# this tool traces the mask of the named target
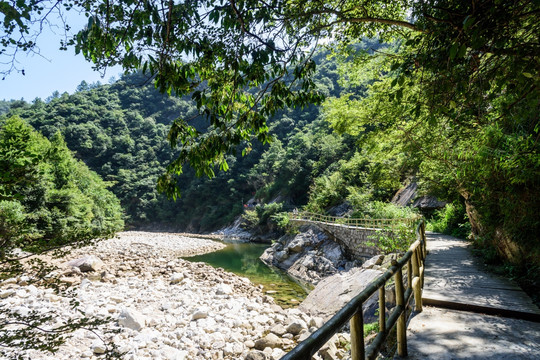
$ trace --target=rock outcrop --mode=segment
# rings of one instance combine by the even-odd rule
[[[443,208],[447,203],[442,201],[431,195],[427,195],[419,196],[418,191],[418,185],[413,179],[410,183],[398,190],[390,202],[402,206],[411,206],[415,208],[419,208],[421,210],[431,210]]]
[[[357,295],[376,278],[383,274],[381,270],[366,269],[359,267],[350,270],[346,272],[342,272],[323,279],[299,306],[300,310],[314,316],[322,317],[326,321],[350,301],[353,297]],[[367,323],[375,321],[374,315],[378,305],[378,299],[377,294],[364,303],[364,321]]]
[[[330,318],[350,301],[355,296],[365,289],[372,281],[383,274],[398,256],[397,254],[390,254],[388,255],[377,255],[368,260],[360,267],[353,268],[348,271],[337,273],[322,280],[310,293],[307,297],[300,305],[298,309],[316,319],[321,318],[326,321]],[[377,291],[363,304],[364,322],[369,323],[375,322],[379,319],[377,314],[379,297]],[[394,286],[390,284],[385,287],[385,312],[395,306],[395,290]]]
[[[300,233],[295,235],[286,235],[282,237],[266,250],[260,259],[268,265],[273,266],[285,271],[292,277],[309,284],[316,285],[320,280],[341,270],[347,270],[355,266],[359,266],[360,262],[357,260],[352,261],[347,258],[345,253],[340,246],[321,231],[314,227],[308,226],[303,226]]]

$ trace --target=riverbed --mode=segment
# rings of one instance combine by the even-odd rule
[[[92,246],[73,250],[64,258],[54,259],[44,256],[43,261],[57,265],[58,269],[47,275],[48,282],[55,278],[71,287],[72,295],[57,294],[43,282],[34,282],[30,273],[0,282],[0,310],[13,311],[16,318],[34,313],[51,315],[50,321],[42,325],[46,330],[73,323],[84,316],[93,319],[103,319],[107,322],[91,330],[79,329],[68,335],[66,341],[54,355],[34,349],[25,350],[4,348],[0,350],[8,357],[16,354],[24,358],[51,360],[63,359],[102,358],[102,353],[114,345],[125,359],[244,359],[251,353],[260,358],[264,350],[266,358],[276,360],[309,334],[308,330],[315,324],[319,324],[323,319],[311,317],[295,308],[283,309],[246,278],[204,264],[187,261],[180,258],[203,252],[211,252],[223,247],[222,243],[167,233],[123,232],[117,238],[101,241]],[[99,258],[93,271],[83,272],[68,263],[91,256]],[[15,330],[18,325],[11,325],[10,330]]]

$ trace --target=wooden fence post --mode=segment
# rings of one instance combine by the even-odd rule
[[[406,308],[404,300],[404,291],[402,273],[401,267],[395,274],[396,306],[402,306],[402,312],[399,317],[397,323],[397,331],[398,353],[400,356],[405,357],[407,356],[406,329]]]
[[[420,276],[420,260],[418,254],[423,251],[420,244],[413,252],[412,259],[413,273],[414,277],[411,285],[413,289],[414,293],[415,303],[415,310],[418,312],[422,312],[422,280]]]
[[[379,331],[382,332],[386,332],[386,318],[385,297],[385,286],[382,286],[379,290]]]
[[[360,304],[357,311],[353,316],[350,321],[351,339],[351,356],[352,360],[365,360],[364,336],[363,319],[363,313],[362,304]]]

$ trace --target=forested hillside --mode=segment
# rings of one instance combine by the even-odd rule
[[[122,211],[119,202],[96,173],[90,171],[84,163],[73,158],[60,133],[54,133],[49,141],[18,117],[12,117],[0,121],[0,260],[15,247],[27,249],[41,250],[69,243],[87,241],[100,237],[106,237],[123,228]]]
[[[168,126],[176,117],[193,118],[192,123],[196,128],[203,129],[208,126],[201,118],[194,117],[195,109],[189,98],[168,97],[159,93],[143,74],[125,75],[113,84],[103,85],[89,85],[83,82],[74,94],[55,94],[45,101],[37,99],[30,103],[22,101],[4,102],[9,108],[9,116],[18,114],[49,139],[59,132],[63,135],[69,148],[92,169],[112,184],[111,189],[119,198],[127,216],[127,223],[132,226],[162,226],[193,231],[209,231],[228,224],[243,212],[244,204],[254,197],[259,201],[268,202],[279,196],[285,207],[308,205],[311,210],[322,211],[348,198],[359,210],[367,200],[388,200],[400,184],[402,173],[381,172],[382,164],[357,146],[356,137],[336,134],[324,119],[319,107],[287,109],[274,116],[269,122],[270,132],[275,140],[269,144],[251,143],[247,155],[227,156],[228,172],[218,171],[215,178],[197,177],[193,169],[185,165],[183,174],[178,179],[181,195],[175,202],[156,191],[157,177],[163,173],[174,154],[167,141]],[[343,89],[339,82],[338,64],[334,58],[327,59],[328,53],[320,53],[315,59],[318,64],[317,86],[329,97],[339,96]],[[380,45],[371,41],[365,47],[376,48]],[[272,211],[278,211],[283,206],[276,206]]]

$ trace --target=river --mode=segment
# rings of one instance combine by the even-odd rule
[[[271,268],[262,262],[259,258],[268,246],[267,244],[247,243],[231,243],[221,250],[201,255],[190,257],[184,259],[194,262],[203,262],[217,268],[219,267],[243,277],[245,277],[255,284],[262,285],[265,292],[274,298],[279,305],[285,308],[295,306],[307,296],[307,292],[305,288],[300,285],[285,273],[277,269]]]

